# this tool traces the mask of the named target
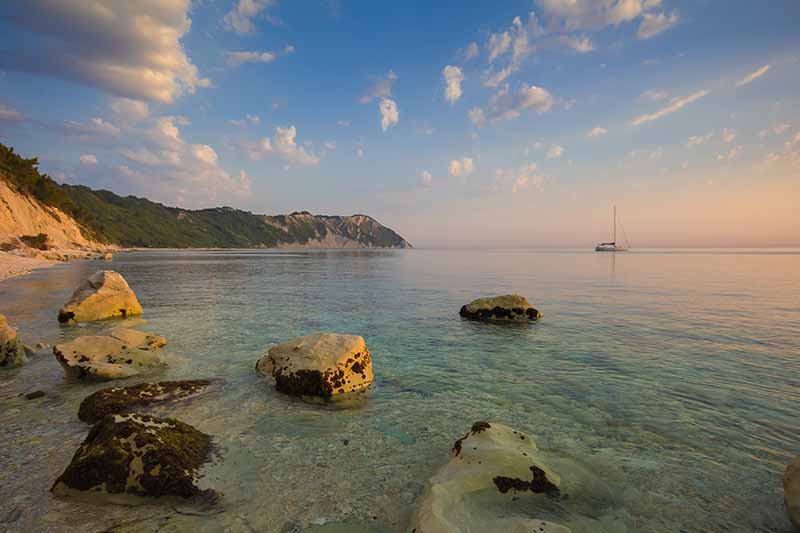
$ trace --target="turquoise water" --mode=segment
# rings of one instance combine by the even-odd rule
[[[104,507],[54,499],[48,490],[89,429],[75,417],[81,398],[104,385],[66,384],[52,354],[42,354],[25,367],[0,374],[0,529],[32,531],[403,531],[426,480],[447,460],[450,446],[477,419],[503,422],[534,435],[549,465],[561,475],[567,498],[558,502],[523,496],[507,510],[548,519],[582,532],[694,531],[791,531],[783,506],[781,480],[784,467],[800,450],[797,409],[800,398],[800,251],[635,251],[620,255],[548,250],[461,251],[409,250],[401,251],[352,251],[142,252],[117,255],[113,263],[74,263],[0,283],[0,308],[28,344],[59,341],[110,327],[108,323],[59,328],[55,313],[81,279],[98,268],[110,267],[124,274],[145,307],[144,321],[128,321],[167,336],[170,367],[157,378],[223,377],[217,389],[188,403],[155,411],[181,419],[214,436],[221,452],[203,482],[226,494],[220,507],[200,510],[168,506]],[[280,395],[253,370],[268,345],[319,330],[363,335],[373,356],[377,381],[372,392],[348,404],[307,403]],[[539,323],[525,326],[488,325],[460,320],[457,309],[475,297],[510,292],[524,293],[546,315]],[[45,399],[26,401],[19,393],[45,390]]]

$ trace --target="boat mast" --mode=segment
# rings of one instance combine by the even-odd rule
[[[616,207],[614,204],[613,209],[613,234],[612,243],[616,243]]]

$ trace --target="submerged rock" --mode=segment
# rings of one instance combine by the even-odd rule
[[[560,478],[541,461],[534,441],[529,435],[501,424],[484,422],[476,422],[467,434],[456,441],[451,452],[451,460],[430,480],[421,500],[410,530],[427,533],[481,532],[485,531],[569,533],[569,529],[561,525],[524,516],[509,516],[506,509],[497,505],[506,499],[519,498],[526,494],[535,497],[559,495]]]
[[[535,320],[543,317],[543,314],[538,310],[532,307],[526,298],[515,293],[514,295],[508,295],[477,299],[462,307],[459,314],[463,317],[476,320],[519,321]]]
[[[69,302],[59,310],[58,319],[61,323],[102,320],[107,318],[124,317],[142,314],[143,310],[135,294],[121,275],[115,271],[103,270],[95,273],[81,283],[73,294]]]
[[[85,398],[80,405],[78,415],[79,419],[88,423],[94,423],[107,415],[131,412],[153,404],[180,400],[202,392],[210,386],[211,380],[189,380],[185,381],[167,381],[155,383],[144,383],[128,387],[110,388],[97,391]]]
[[[55,482],[51,490],[57,496],[88,496],[113,503],[138,503],[137,497],[150,497],[175,496],[183,498],[195,497],[204,492],[195,485],[200,467],[208,460],[212,449],[211,437],[180,421],[135,414],[107,415],[93,427],[65,470]]]
[[[20,366],[27,362],[27,353],[15,330],[8,325],[6,317],[0,313],[0,367],[13,367]]]
[[[256,371],[273,376],[276,383],[276,389],[289,394],[328,397],[338,394],[364,390],[370,386],[374,378],[371,356],[362,337],[358,336],[328,333],[318,333],[299,338],[271,347],[266,355],[256,364]]]
[[[161,336],[131,329],[118,327],[111,330],[108,336],[81,336],[68,343],[58,344],[53,348],[54,355],[65,371],[67,378],[79,380],[108,380],[125,378],[140,374],[143,369],[164,366],[165,362],[158,350],[166,344],[166,339]]]
[[[796,528],[800,528],[800,455],[787,467],[783,478],[783,482],[785,502],[790,519]]]

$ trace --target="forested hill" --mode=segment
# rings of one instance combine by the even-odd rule
[[[12,148],[0,144],[0,175],[14,191],[46,207],[55,208],[74,219],[87,239],[100,243],[131,247],[187,248],[212,247],[226,248],[251,247],[389,248],[406,248],[411,246],[403,237],[366,215],[340,216],[314,215],[305,211],[275,216],[260,215],[228,207],[193,210],[165,206],[147,199],[130,196],[123,197],[106,190],[94,190],[86,186],[61,184],[38,171],[36,158],[26,159],[15,153]]]

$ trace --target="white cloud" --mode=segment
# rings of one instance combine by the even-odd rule
[[[586,137],[592,138],[597,137],[604,135],[608,132],[608,130],[602,127],[594,127],[586,133]]]
[[[337,143],[334,141],[326,141],[322,144],[327,150],[331,151],[335,151],[337,147]]]
[[[489,122],[495,122],[503,120],[512,120],[518,118],[522,112],[528,109],[532,109],[541,114],[550,110],[553,105],[553,97],[545,88],[523,84],[515,94],[511,94],[508,83],[491,96],[486,108],[475,107],[467,113],[471,121],[477,126],[482,126]]]
[[[246,63],[270,63],[276,60],[279,55],[288,55],[294,51],[294,47],[290,45],[287,45],[282,52],[266,51],[231,51],[227,52],[227,61],[230,66],[239,66]]]
[[[692,136],[688,138],[686,146],[689,148],[703,144],[709,140],[713,137],[713,133],[709,133],[701,136]]]
[[[735,139],[736,135],[735,131],[731,129],[725,128],[722,133],[722,138],[725,143],[729,143],[731,142]]]
[[[347,120],[338,120],[337,122],[337,126],[342,127],[348,127],[351,125],[351,121]]]
[[[472,158],[466,158],[466,157],[459,160],[451,160],[448,166],[448,171],[452,176],[457,177],[463,174],[468,175],[472,173],[474,169],[474,163]]]
[[[79,159],[81,165],[90,166],[97,165],[98,161],[96,156],[93,154],[82,154]]]
[[[579,53],[588,53],[594,50],[594,46],[591,40],[585,36],[575,36],[561,35],[559,38],[559,42],[571,49]]]
[[[530,12],[527,23],[523,23],[520,17],[515,17],[510,28],[500,33],[492,33],[487,44],[489,68],[483,75],[485,87],[496,87],[510,76],[519,70],[525,58],[533,52],[535,48],[530,42],[531,38],[539,36],[543,33],[535,13]],[[504,67],[498,69],[494,63],[509,52],[510,56]]]
[[[24,119],[23,115],[15,109],[7,105],[0,103],[0,121],[14,122],[21,121]]]
[[[640,95],[639,99],[643,101],[649,101],[651,102],[663,100],[669,96],[668,92],[661,90],[647,90]]]
[[[239,0],[223,18],[223,24],[226,29],[233,31],[239,34],[246,34],[253,33],[255,29],[254,19],[264,10],[275,3],[273,0]],[[266,16],[267,21],[272,19],[268,16]]]
[[[536,0],[548,21],[549,28],[554,31],[563,31],[570,32],[580,30],[592,30],[632,21],[660,6],[660,0]]]
[[[752,82],[767,73],[767,72],[771,67],[771,65],[767,64],[752,72],[742,79],[736,83],[737,87],[746,85]]]
[[[432,187],[433,183],[433,177],[429,171],[425,170],[420,173],[420,185],[426,188]]]
[[[743,150],[743,146],[737,146],[730,149],[727,154],[717,154],[717,160],[729,160],[734,159],[740,156]]]
[[[147,103],[143,101],[119,97],[111,97],[109,105],[112,111],[121,121],[129,123],[135,123],[145,119],[149,116],[149,107]]]
[[[28,0],[24,2],[3,2],[0,6],[0,16],[13,21],[15,29],[31,31],[41,36],[23,49],[6,49],[0,57],[0,69],[22,71],[50,76],[95,87],[115,95],[134,99],[170,102],[182,94],[194,92],[197,87],[207,86],[210,82],[199,77],[197,67],[190,62],[180,41],[190,28],[190,0],[105,2],[100,0],[57,2],[49,0]]]
[[[364,154],[364,149],[361,147],[357,147],[356,151],[357,157],[362,158],[364,157],[365,153]]]
[[[376,98],[386,98],[391,96],[392,88],[394,83],[398,78],[396,74],[391,70],[384,76],[373,77],[374,82],[370,87],[365,95],[363,95],[358,101],[363,104],[367,104]]]
[[[476,42],[471,42],[469,44],[464,52],[464,60],[467,62],[472,60],[476,58],[480,55],[479,47]]]
[[[247,124],[254,125],[260,125],[261,119],[258,115],[252,114],[246,114],[244,118],[240,119],[234,119],[227,121],[231,124],[238,127],[246,126]]]
[[[677,12],[673,12],[669,14],[665,12],[659,13],[645,13],[636,35],[641,39],[648,39],[660,34],[676,25],[679,22],[680,18]]]
[[[63,133],[79,142],[107,142],[116,138],[121,132],[120,128],[98,117],[95,117],[86,122],[68,121],[61,123],[60,128]]]
[[[262,151],[268,153],[273,153],[290,163],[306,166],[316,165],[320,162],[320,158],[306,151],[302,146],[298,146],[296,142],[296,129],[293,125],[285,128],[281,127],[276,127],[272,139],[266,138],[262,138],[259,146]]]
[[[202,144],[192,145],[192,152],[196,159],[208,165],[216,166],[218,158],[216,151],[210,146]]]
[[[442,72],[445,82],[445,97],[447,101],[453,104],[459,100],[462,94],[461,84],[464,79],[464,75],[459,67],[449,65],[444,67]]]
[[[545,178],[537,173],[537,164],[531,163],[520,167],[517,171],[512,184],[512,193],[516,193],[526,188],[531,187],[541,190]]]
[[[669,105],[653,113],[639,116],[630,123],[635,126],[655,120],[679,110],[685,106],[709,94],[709,90],[701,90],[681,98],[674,98]]]
[[[495,33],[491,34],[487,44],[488,56],[488,60],[491,64],[497,57],[506,53],[511,45],[511,37],[508,31],[496,34]]]
[[[558,145],[553,145],[548,151],[546,155],[548,159],[556,159],[561,158],[564,154],[566,150],[562,146]]]
[[[388,98],[381,98],[378,106],[381,114],[381,127],[384,132],[399,122],[399,113],[396,102]]]
[[[765,138],[771,134],[771,133],[777,136],[781,135],[791,128],[791,125],[787,123],[783,123],[777,124],[769,128],[763,130],[758,133],[761,138]]]

